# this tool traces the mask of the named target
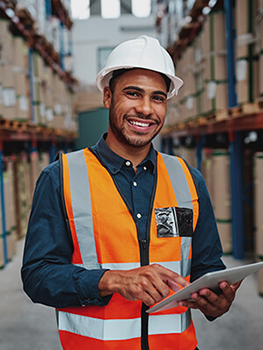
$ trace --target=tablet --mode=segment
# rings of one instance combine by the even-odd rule
[[[216,293],[220,291],[219,283],[225,281],[229,283],[229,284],[233,284],[243,279],[249,275],[254,273],[263,268],[263,262],[259,262],[246,265],[208,273],[204,275],[186,287],[180,290],[174,294],[157,303],[152,307],[145,312],[152,313],[172,308],[177,306],[177,302],[184,300],[190,299],[192,293],[197,292],[203,288],[207,288],[212,290]]]

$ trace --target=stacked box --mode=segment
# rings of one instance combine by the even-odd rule
[[[54,118],[53,123],[53,127],[56,129],[60,129],[60,130],[64,129],[65,125],[65,110],[67,103],[65,99],[64,93],[63,86],[64,85],[59,78],[58,75],[54,74],[53,77],[53,84],[52,84],[54,88],[53,102]]]
[[[202,151],[202,169],[201,169],[203,177],[204,177],[208,191],[209,192],[212,203],[213,203],[213,190],[212,192],[213,186],[213,176],[212,165],[213,153],[212,149],[206,148],[205,147]]]
[[[45,117],[46,123],[47,125],[52,127],[53,126],[54,114],[53,93],[53,86],[52,84],[53,80],[53,76],[54,74],[52,70],[49,66],[45,66],[44,69],[44,79],[45,83],[44,100],[45,105],[46,109]]]
[[[177,102],[182,120],[190,120],[201,115],[208,115],[217,111],[228,109],[227,80],[227,68],[226,49],[225,26],[225,13],[221,10],[215,11],[214,9],[207,17],[203,25],[203,29],[196,37],[189,47],[186,48],[176,66],[176,72],[184,81],[184,85],[180,90]]]
[[[13,63],[13,38],[9,30],[9,21],[4,20],[0,18],[0,32],[1,48],[2,46],[1,53],[0,68],[2,92],[2,114],[5,119],[13,119],[16,114],[16,96],[14,84]]]
[[[182,121],[182,116],[179,104],[176,100],[177,96],[170,98],[168,105],[167,103],[167,113],[165,121],[165,126],[168,127],[178,123]]]
[[[33,93],[34,99],[33,103],[34,109],[35,124],[36,123],[40,125],[45,124],[45,85],[43,84],[44,78],[44,64],[43,59],[37,52],[33,52],[33,59],[34,73],[33,84],[34,88]]]
[[[236,87],[238,102],[238,104],[251,103],[259,96],[259,56],[255,49],[255,43],[251,43],[255,37],[255,29],[257,10],[256,1],[244,0],[236,1],[235,15],[236,23],[235,22],[237,36],[236,55],[236,76],[237,82]]]
[[[225,13],[222,11],[212,11],[205,21],[201,35],[201,43],[203,50],[203,77],[204,85],[203,83],[204,90],[203,95],[202,114],[210,114],[218,111],[227,109],[228,105],[227,86],[227,68],[226,49],[225,26]]]
[[[190,45],[184,51],[181,58],[178,63],[176,68],[177,74],[184,82],[184,84],[179,91],[179,94],[175,98],[177,102],[178,109],[180,112],[180,121],[186,121],[195,118],[197,114],[196,95],[195,69],[194,60],[194,46]]]
[[[225,150],[215,150],[213,153],[212,166],[213,178],[214,180],[212,185],[213,201],[214,211],[217,223],[218,229],[222,244],[224,254],[228,254],[232,252],[232,235],[231,212],[231,202],[230,167],[230,160],[229,153]]]
[[[13,37],[13,55],[14,59],[13,64],[14,82],[16,94],[16,119],[26,121],[30,119],[29,83],[28,74],[28,52],[26,44],[22,37]]]
[[[27,154],[23,153],[16,157],[14,164],[14,182],[15,196],[16,218],[17,236],[20,238],[24,236],[26,233],[28,219],[31,207],[32,197],[32,189],[31,180],[30,173],[31,175],[30,165]]]

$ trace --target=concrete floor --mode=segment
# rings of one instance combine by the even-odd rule
[[[22,290],[22,284],[20,278],[20,269],[23,246],[24,242],[20,240],[17,244],[17,253],[13,260],[0,272],[0,350],[61,350],[56,327],[55,314],[53,309],[40,305],[33,304]],[[253,275],[246,278],[243,283],[237,294],[236,299],[229,312],[220,318],[213,322],[207,321],[203,315],[197,310],[193,310],[193,317],[196,328],[199,345],[200,350],[263,350],[263,298],[258,297],[256,276]],[[225,257],[224,260],[228,267],[236,266],[242,264],[248,263],[249,261],[238,262],[230,257]]]

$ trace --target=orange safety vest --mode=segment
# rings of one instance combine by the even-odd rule
[[[149,220],[148,240],[143,241],[140,236],[136,216],[128,206],[110,174],[97,157],[88,149],[62,155],[61,164],[63,171],[63,192],[66,211],[74,246],[74,251],[72,257],[72,264],[91,269],[108,268],[114,270],[125,270],[139,267],[147,264],[158,263],[178,273],[189,281],[190,274],[192,251],[192,235],[181,235],[177,232],[172,235],[158,235],[157,229],[158,211],[171,208],[170,214],[179,208],[188,208],[192,215],[192,233],[195,229],[199,213],[198,197],[195,185],[188,167],[182,159],[158,153],[157,160],[157,174],[152,199],[152,214]],[[128,301],[119,294],[115,292],[107,306],[97,306],[71,307],[58,310],[58,326],[61,343],[64,350],[82,350],[86,349],[107,350],[135,350],[143,349],[158,350],[162,349],[185,350],[195,349],[197,345],[194,327],[191,318],[190,310],[184,307],[179,307],[151,314],[144,312],[148,308],[140,301]]]

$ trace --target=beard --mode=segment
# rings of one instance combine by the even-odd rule
[[[114,113],[114,112],[111,107],[109,110],[109,125],[112,132],[118,141],[121,143],[131,147],[138,148],[144,147],[150,143],[159,132],[159,128],[153,135],[148,135],[148,137],[145,137],[145,133],[137,131],[134,131],[134,136],[128,136],[124,126],[118,127],[115,122]],[[123,120],[127,119],[129,117],[135,117],[146,120],[150,119],[146,117],[141,115],[130,115],[126,114],[123,116]]]

